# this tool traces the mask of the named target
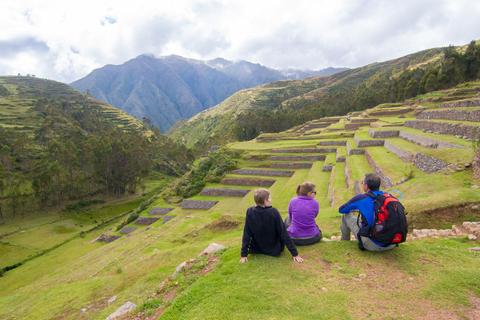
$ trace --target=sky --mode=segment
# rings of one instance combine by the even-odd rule
[[[464,44],[474,39],[480,39],[480,1],[460,0],[338,0],[334,1],[312,0],[236,0],[175,1],[121,0],[75,0],[0,0],[0,75],[22,73],[69,83],[82,77],[93,70],[107,64],[120,64],[141,54],[165,55],[174,54],[197,59],[209,59],[220,57],[232,60],[247,60],[275,68],[319,69],[331,66],[356,67],[401,56],[428,48]]]

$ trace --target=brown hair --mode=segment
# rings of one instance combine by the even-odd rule
[[[302,196],[307,196],[308,194],[309,193],[314,191],[315,190],[315,186],[313,183],[306,181],[300,185],[298,190],[298,194]]]
[[[265,201],[268,200],[268,199],[270,195],[270,191],[266,189],[260,188],[262,189],[258,189],[254,190],[254,200],[256,204],[260,206],[264,205]]]

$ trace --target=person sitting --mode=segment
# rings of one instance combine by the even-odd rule
[[[360,250],[377,251],[383,251],[395,248],[398,245],[389,243],[387,244],[383,243],[371,238],[371,228],[373,228],[375,224],[375,197],[384,195],[384,191],[380,191],[381,179],[377,174],[369,173],[371,174],[366,174],[362,183],[362,188],[365,193],[361,194],[355,196],[346,203],[339,207],[339,213],[343,214],[341,228],[341,240],[350,240],[350,235],[352,231],[358,241]],[[358,211],[360,215],[361,219],[351,212]]]
[[[279,256],[283,251],[286,245],[295,262],[303,262],[303,260],[298,254],[297,249],[287,233],[286,228],[277,209],[273,208],[270,193],[267,189],[258,189],[254,191],[254,199],[256,206],[247,209],[245,222],[242,241],[241,256],[240,262],[244,263],[248,261],[247,257],[249,253],[263,254],[273,256]]]
[[[299,246],[304,245],[310,245],[319,242],[322,237],[321,231],[317,225],[315,219],[319,212],[319,204],[315,197],[316,196],[315,185],[310,182],[305,182],[297,187],[297,196],[291,199],[288,207],[287,230],[294,243]]]

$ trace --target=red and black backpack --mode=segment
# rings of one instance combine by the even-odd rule
[[[376,195],[371,192],[367,194],[374,199],[374,205],[375,221],[373,226],[369,229],[369,237],[374,240],[386,245],[393,244],[398,244],[406,241],[408,229],[407,221],[404,206],[399,201],[399,200],[390,194],[386,193]]]

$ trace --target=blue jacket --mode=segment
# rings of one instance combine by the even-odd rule
[[[346,203],[339,208],[339,212],[342,214],[347,214],[354,210],[358,210],[362,217],[362,223],[361,228],[369,228],[373,226],[375,222],[374,205],[374,199],[366,194],[360,194],[355,196]],[[384,191],[373,191],[374,195],[384,194]],[[376,241],[372,239],[373,242],[380,246],[385,246],[385,245]]]

